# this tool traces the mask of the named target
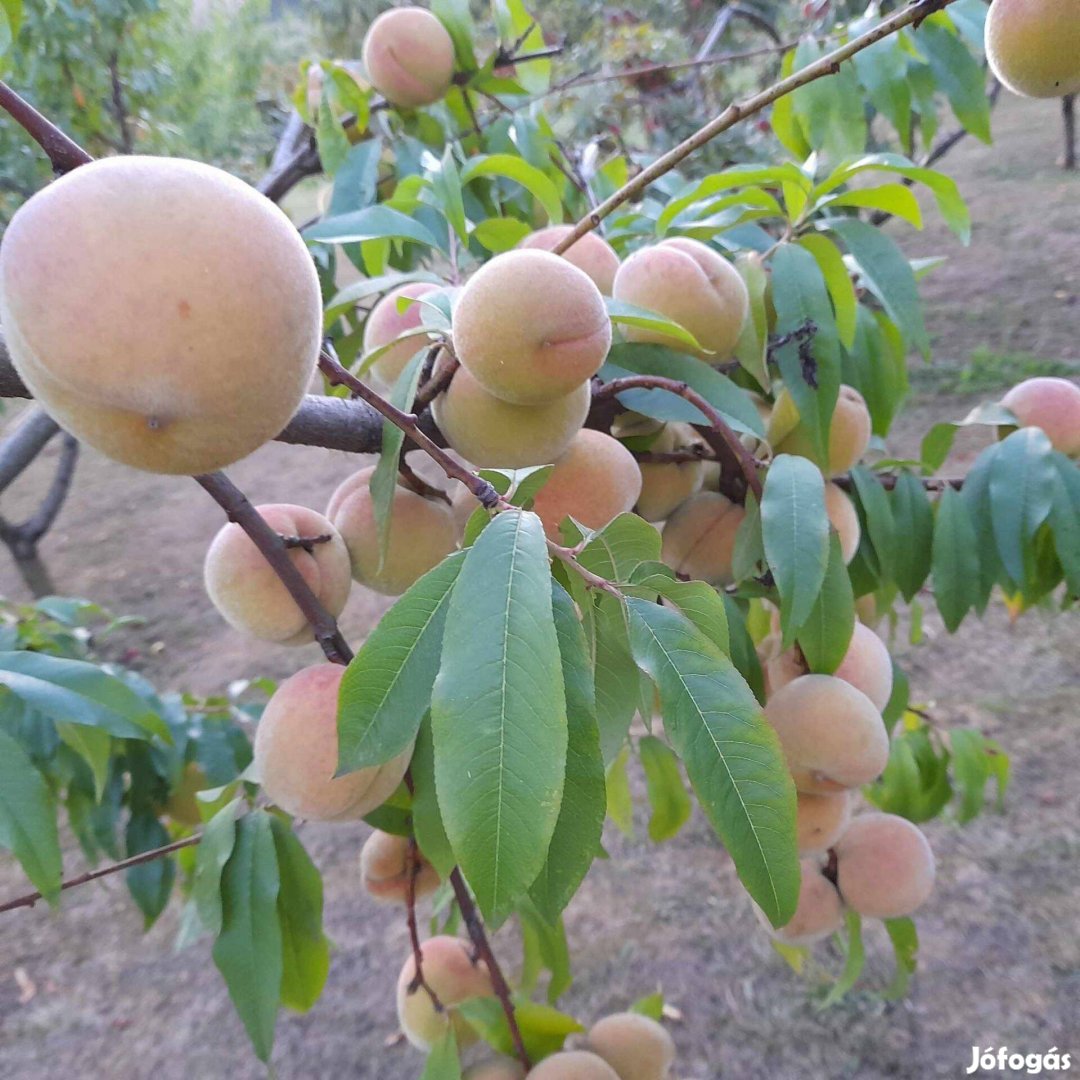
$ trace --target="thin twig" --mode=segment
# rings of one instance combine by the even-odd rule
[[[94,158],[34,108],[4,82],[0,81],[0,106],[42,147],[56,174],[63,174],[79,166],[90,163]]]
[[[414,993],[421,988],[425,990],[433,1006],[438,1013],[444,1011],[444,1007],[437,994],[424,977],[422,948],[419,937],[416,913],[416,882],[421,869],[419,850],[415,836],[410,836],[408,841],[406,867],[407,874],[406,887],[406,899],[407,925],[414,958],[415,974],[409,988],[409,993]]]

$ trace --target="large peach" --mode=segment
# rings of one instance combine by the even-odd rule
[[[541,1060],[527,1075],[527,1080],[621,1080],[618,1074],[601,1058],[591,1052],[573,1050],[559,1052]]]
[[[450,387],[433,402],[433,413],[436,423],[452,448],[479,467],[519,468],[550,463],[564,453],[584,423],[590,409],[591,391],[587,381],[564,396],[539,405],[516,405],[493,396],[463,367],[454,374]]]
[[[403,7],[384,11],[372,23],[363,42],[362,59],[368,76],[375,89],[392,104],[404,108],[414,108],[434,103],[444,96],[452,83],[455,57],[454,45],[449,33],[437,17],[427,10],[416,7]]]
[[[737,531],[745,516],[745,509],[719,493],[702,491],[685,501],[668,517],[663,530],[663,560],[675,571],[717,586],[728,584],[732,579],[732,565]]]
[[[819,794],[797,793],[797,838],[798,850],[801,855],[818,854],[827,851],[843,833],[850,819],[852,796],[847,790],[831,794]]]
[[[547,403],[572,393],[601,368],[611,343],[611,324],[601,293],[592,280],[572,263],[545,250],[519,249],[498,255],[478,270],[462,289],[453,313],[453,339],[458,359],[489,393],[511,404],[528,405]]]
[[[11,220],[0,247],[0,317],[14,364],[32,393],[62,427],[109,457],[147,471],[177,474],[209,473],[239,460],[281,432],[299,405],[313,374],[322,334],[320,289],[311,256],[284,212],[254,189],[219,169],[188,160],[120,155],[84,165],[55,181],[27,201]]]
[[[257,638],[295,646],[314,641],[314,632],[297,603],[246,532],[234,522],[222,527],[208,549],[204,566],[205,587],[213,604],[232,627]],[[343,611],[352,584],[349,554],[339,533],[323,515],[305,507],[287,504],[269,504],[255,508],[272,529],[284,537],[313,540],[309,548],[299,546],[289,549],[289,558],[324,607],[335,617]]]
[[[337,714],[339,689],[345,668],[338,664],[320,663],[303,669],[280,684],[264,710],[257,727],[254,743],[254,766],[266,795],[283,810],[299,818],[328,821],[349,820],[364,816],[383,803],[399,785],[411,759],[411,748],[383,766],[362,769],[335,778],[338,764]]]
[[[584,272],[604,295],[611,295],[615,275],[619,267],[619,258],[609,243],[595,231],[590,231],[576,241],[561,256]],[[541,229],[528,235],[518,244],[518,248],[532,248],[551,251],[572,232],[573,227],[568,225],[557,225]]]
[[[409,838],[376,830],[368,838],[361,849],[360,862],[361,880],[367,892],[378,901],[396,903],[407,903],[409,877],[413,869],[409,856]],[[419,899],[433,892],[440,883],[439,874],[418,849],[414,887],[414,898]]]
[[[749,300],[746,286],[735,268],[717,252],[700,242],[686,238],[672,238],[636,251],[623,262],[615,276],[613,294],[616,298],[663,315],[691,332],[702,347],[702,356],[716,362],[727,359],[734,350],[749,310]],[[686,352],[686,347],[670,336],[638,327],[626,327],[627,340],[663,344]]]
[[[777,940],[792,946],[808,946],[826,938],[840,929],[844,923],[843,903],[835,885],[822,873],[819,865],[812,859],[805,859],[800,862],[801,876],[801,885],[796,911],[791,920],[782,927],[774,929],[768,923],[763,914],[759,913],[759,918]]]
[[[872,424],[870,414],[862,395],[852,387],[842,384],[831,422],[827,463],[822,461],[804,425],[800,422],[797,408],[787,390],[782,390],[775,403],[770,428],[770,437],[776,453],[789,453],[809,458],[821,467],[828,477],[846,472],[855,465],[867,450],[872,432]]]
[[[704,460],[694,460],[680,463],[640,463],[641,479],[641,492],[635,509],[646,521],[661,521],[701,487],[704,473]],[[665,427],[649,448],[652,452],[663,453],[690,449],[699,442],[692,426],[684,424],[670,424]]]
[[[589,1049],[613,1068],[621,1080],[667,1080],[671,1077],[675,1054],[675,1045],[669,1033],[655,1020],[639,1014],[626,1012],[607,1016],[598,1021],[588,1032],[587,1040]]]
[[[848,683],[832,676],[810,674],[801,676],[773,692],[765,707],[765,716],[777,732],[797,790],[813,794],[822,794],[857,787],[870,782],[881,774],[888,760],[889,740],[881,715],[867,696]]]
[[[412,303],[403,312],[398,310],[398,300],[407,298],[415,301],[439,289],[438,285],[420,282],[402,285],[388,293],[373,306],[365,323],[363,337],[363,353],[367,354],[388,344],[403,334],[422,326],[423,304]],[[369,370],[385,386],[393,386],[408,362],[416,352],[425,347],[426,338],[418,335],[396,343],[379,356]]]
[[[1054,448],[1070,457],[1080,455],[1080,387],[1065,379],[1049,377],[1036,377],[1024,381],[1011,389],[1000,402],[1015,415],[1022,426],[1038,427],[1045,432]]]
[[[641,473],[633,456],[619,441],[603,432],[583,428],[573,439],[564,454],[557,459],[550,475],[535,497],[533,509],[540,517],[549,538],[558,540],[560,523],[569,515],[589,529],[599,530],[620,514],[632,510],[641,490]]]
[[[993,74],[1014,93],[1036,98],[1058,98],[1080,91],[1080,21],[1074,0],[993,0],[985,23],[985,42],[987,58]]]

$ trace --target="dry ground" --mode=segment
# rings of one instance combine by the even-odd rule
[[[1080,625],[1075,615],[1055,620],[1034,612],[1012,627],[998,610],[950,640],[932,618],[922,647],[900,646],[917,697],[945,724],[971,724],[1001,740],[1013,757],[1014,779],[1005,816],[987,816],[964,828],[942,821],[928,830],[940,862],[940,888],[920,919],[921,971],[910,999],[890,1006],[864,991],[821,1013],[802,982],[771,952],[727,863],[700,816],[663,848],[610,834],[611,861],[598,866],[567,915],[577,981],[564,1003],[587,1019],[660,987],[681,1011],[679,1076],[689,1080],[962,1077],[973,1045],[1080,1052]],[[61,917],[42,909],[11,912],[0,921],[0,1078],[241,1078],[261,1076],[203,942],[175,955],[176,906],[143,938],[135,909],[114,879],[67,893]],[[940,364],[963,364],[977,347],[1076,363],[1080,356],[1080,176],[1065,177],[1053,167],[1060,143],[1055,105],[1006,100],[995,119],[999,146],[962,145],[947,162],[970,199],[976,227],[972,248],[962,251],[936,223],[906,245],[913,254],[947,253],[951,260],[924,287]],[[86,453],[73,497],[43,549],[58,589],[146,618],[138,664],[162,686],[214,693],[240,674],[285,675],[316,656],[249,643],[225,628],[202,594],[199,566],[219,513],[189,482],[134,473]],[[416,1076],[419,1057],[405,1047],[384,1048],[395,1027],[391,985],[407,949],[403,921],[359,894],[355,864],[364,826],[306,827],[304,836],[326,877],[328,927],[336,948],[327,991],[310,1016],[281,1019],[274,1062],[282,1080],[347,1077],[387,1080]],[[318,504],[354,464],[341,455],[274,445],[231,471],[255,500]],[[909,451],[931,421],[962,416],[970,400],[924,395],[915,401],[893,444]],[[357,641],[384,605],[356,592],[344,628]],[[870,931],[868,981],[881,985],[891,974],[883,935]],[[42,473],[35,472],[5,501],[7,513],[29,506]],[[25,596],[12,564],[0,552],[0,595]],[[7,859],[0,861],[0,898],[23,890],[20,875]],[[37,994],[21,1005],[15,969],[32,979]],[[979,440],[962,438],[952,466],[961,469]],[[66,859],[70,872],[81,864],[73,850]]]

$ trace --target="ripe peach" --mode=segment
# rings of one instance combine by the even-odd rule
[[[400,485],[395,490],[390,511],[389,543],[384,560],[380,560],[379,538],[369,484],[374,469],[365,469],[344,481],[330,499],[328,514],[341,535],[350,556],[354,579],[372,590],[389,595],[399,595],[457,547],[457,530],[449,506],[444,502],[426,498]]]
[[[822,463],[807,432],[798,419],[798,411],[787,389],[782,390],[775,403],[770,428],[770,438],[777,454],[786,453],[807,457],[823,468],[826,475],[833,476],[846,472],[861,458],[868,448],[872,430],[870,414],[862,395],[851,386],[841,385],[830,428],[828,462]]]
[[[572,244],[562,257],[587,274],[603,295],[611,296],[615,274],[619,267],[619,258],[609,243],[595,231],[590,231]],[[556,225],[541,229],[527,236],[518,244],[518,248],[531,248],[550,251],[571,233],[573,227],[568,225]]]
[[[454,73],[455,51],[450,35],[438,18],[428,11],[417,7],[403,7],[385,11],[372,22],[363,43],[362,56],[364,67],[373,86],[389,103],[404,108],[414,108],[438,102],[450,87]]]
[[[1080,455],[1080,387],[1063,378],[1035,377],[1024,381],[1011,389],[1000,403],[1015,414],[1022,427],[1037,427],[1044,431],[1056,450],[1073,457]]]
[[[1014,93],[1034,98],[1057,98],[1080,91],[1080,24],[1073,0],[993,0],[985,25],[985,42],[987,58],[994,75]]]
[[[716,362],[727,359],[734,350],[749,310],[749,299],[745,284],[735,268],[712,248],[689,238],[672,238],[636,251],[623,262],[615,276],[613,295],[617,298],[665,316],[691,332],[702,347],[701,356]],[[669,335],[634,327],[626,327],[625,334],[630,341],[664,344],[682,351],[690,350]]]
[[[675,571],[717,586],[731,583],[732,562],[737,531],[745,516],[744,508],[718,493],[701,491],[685,501],[668,517],[663,530],[662,559]]]
[[[565,396],[540,405],[514,405],[490,394],[463,366],[454,375],[449,387],[433,402],[433,414],[436,422],[451,447],[479,467],[519,468],[550,463],[564,453],[584,423],[590,409],[591,395],[589,383],[585,382]]]
[[[932,893],[935,875],[935,862],[932,850],[920,829],[904,818],[887,813],[869,813],[855,818],[836,844],[838,886],[845,903],[861,915],[885,919],[903,917],[913,914]]]
[[[207,551],[204,567],[205,586],[212,603],[232,627],[257,638],[297,646],[314,641],[313,631],[302,611],[252,540],[240,526],[231,522],[220,530]],[[305,507],[287,504],[269,504],[255,508],[273,530],[283,536],[313,539],[329,537],[325,542],[313,543],[309,550],[299,546],[288,550],[289,557],[320,602],[335,618],[343,610],[352,584],[349,554],[339,533],[325,516]]]
[[[587,1037],[589,1049],[613,1068],[621,1080],[667,1080],[671,1076],[676,1050],[670,1034],[655,1020],[639,1014],[627,1012],[604,1017],[591,1027]]]
[[[860,786],[873,781],[884,769],[889,755],[889,740],[881,715],[867,696],[848,683],[832,676],[807,674],[775,690],[765,706],[765,716],[777,732],[797,789],[806,793],[823,794]]]
[[[640,463],[641,490],[636,509],[647,522],[664,520],[671,512],[699,489],[703,481],[704,461],[697,460],[683,463]],[[699,441],[691,425],[683,424],[671,424],[666,426],[649,448],[654,452],[669,452],[691,448]]]
[[[454,1007],[469,999],[493,995],[490,973],[481,961],[473,961],[468,943],[452,936],[438,936],[421,943],[422,966],[425,982],[435,993],[443,1007],[442,1011],[437,1011],[427,991],[422,986],[411,991],[411,985],[416,973],[415,960],[411,952],[399,976],[396,995],[398,1019],[406,1038],[419,1049],[429,1050],[443,1035],[452,1022],[459,1046],[476,1041],[473,1031]]]
[[[531,1069],[527,1076],[527,1080],[620,1080],[619,1075],[601,1058],[589,1051],[560,1051],[545,1058]]]
[[[385,765],[358,770],[335,778],[338,762],[337,712],[339,687],[345,668],[338,664],[322,663],[304,668],[280,684],[267,705],[258,724],[254,742],[254,766],[266,795],[285,812],[304,819],[331,821],[358,819],[382,804],[400,784],[411,758],[411,748]]]
[[[832,526],[838,533],[844,563],[849,565],[857,552],[861,538],[861,530],[858,515],[853,502],[847,494],[833,482],[827,481],[825,485],[825,504],[826,512]]]
[[[41,405],[68,431],[111,458],[154,473],[193,474],[213,471],[234,463],[280,433],[300,404],[314,371],[322,333],[320,286],[307,248],[284,213],[256,190],[221,170],[194,161],[140,156],[117,156],[80,166],[31,197],[12,218],[0,248],[0,318],[15,367]]]
[[[797,842],[800,855],[818,854],[827,851],[842,834],[850,820],[852,797],[848,790],[831,794],[819,794],[797,793]]]
[[[641,473],[633,456],[619,441],[600,431],[582,428],[576,435],[563,455],[558,458],[550,475],[535,497],[533,510],[540,516],[549,539],[558,539],[560,522],[569,515],[589,529],[599,530],[620,514],[632,510],[641,490]]]
[[[759,917],[772,936],[785,944],[793,946],[808,946],[826,938],[840,929],[844,923],[844,912],[840,895],[831,881],[822,874],[820,866],[812,859],[805,859],[800,862],[801,876],[801,886],[796,912],[788,923],[777,929],[772,928],[759,911]]]
[[[453,315],[453,338],[458,358],[485,390],[506,402],[521,405],[547,404],[578,389],[602,366],[611,342],[611,325],[602,295],[589,276],[568,261],[541,249],[517,249],[496,256],[475,273],[460,293]]]
[[[408,895],[408,880],[411,870],[408,838],[376,830],[368,838],[361,849],[360,864],[361,880],[368,893],[378,901],[406,903]],[[418,899],[430,894],[438,887],[440,880],[438,873],[428,860],[417,850],[417,871],[414,886],[414,897]]]
[[[418,328],[422,325],[423,305],[413,302],[403,313],[398,310],[397,301],[402,298],[416,300],[438,290],[438,285],[420,282],[402,285],[388,293],[373,306],[364,327],[363,340],[363,353],[367,354],[391,342],[404,333]],[[408,362],[416,352],[425,347],[426,339],[419,335],[399,342],[380,355],[369,370],[385,387],[393,386]]]

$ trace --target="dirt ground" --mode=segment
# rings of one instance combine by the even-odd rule
[[[950,639],[932,617],[922,646],[898,645],[917,699],[946,725],[973,725],[1004,743],[1015,769],[1006,812],[960,827],[946,820],[927,828],[939,861],[938,891],[919,919],[921,969],[909,999],[891,1005],[862,990],[827,1012],[816,1007],[812,980],[800,979],[772,952],[725,857],[699,814],[675,840],[658,848],[639,838],[605,837],[613,858],[597,867],[566,915],[577,977],[564,1006],[588,1020],[660,987],[683,1017],[672,1029],[680,1049],[677,1076],[685,1080],[961,1077],[976,1045],[1033,1053],[1056,1048],[1080,1058],[1080,620],[1032,612],[1013,627],[999,608]],[[262,1076],[203,942],[175,954],[178,904],[144,938],[137,912],[116,878],[66,893],[61,916],[42,908],[11,912],[0,921],[0,1076],[3,1080],[241,1078]],[[1080,359],[1080,174],[1068,178],[1054,167],[1061,143],[1056,104],[1006,100],[996,114],[997,147],[963,144],[946,163],[970,200],[975,227],[972,247],[962,250],[929,211],[925,234],[897,230],[911,255],[945,253],[950,260],[925,286],[938,365],[964,364],[977,347],[1077,364]],[[216,693],[240,674],[283,676],[316,658],[313,647],[299,652],[250,643],[223,626],[200,586],[202,553],[220,522],[218,510],[188,481],[133,473],[87,452],[80,464],[76,490],[43,550],[58,593],[91,597],[118,612],[143,616],[137,664],[160,686]],[[327,926],[336,947],[327,990],[310,1016],[281,1016],[273,1061],[284,1080],[342,1077],[405,1080],[418,1074],[420,1057],[403,1045],[386,1046],[395,1033],[392,985],[407,949],[403,919],[371,903],[358,888],[356,859],[365,826],[308,826],[303,835],[325,875]],[[316,506],[356,464],[343,454],[272,445],[230,471],[255,501],[294,501]],[[966,414],[973,400],[924,394],[915,400],[890,445],[908,453],[931,422]],[[350,639],[357,642],[385,604],[357,590],[343,620]],[[881,986],[891,977],[890,952],[879,927],[869,927],[867,984]],[[10,516],[30,507],[45,469],[26,476],[3,507]],[[0,552],[0,595],[27,595],[11,562]],[[21,892],[25,885],[9,859],[0,859],[0,898]],[[961,471],[980,441],[962,437],[948,469]],[[32,981],[34,994],[21,1002],[17,969]],[[513,931],[499,935],[500,948],[514,953]],[[81,868],[78,851],[67,851],[68,873]]]

